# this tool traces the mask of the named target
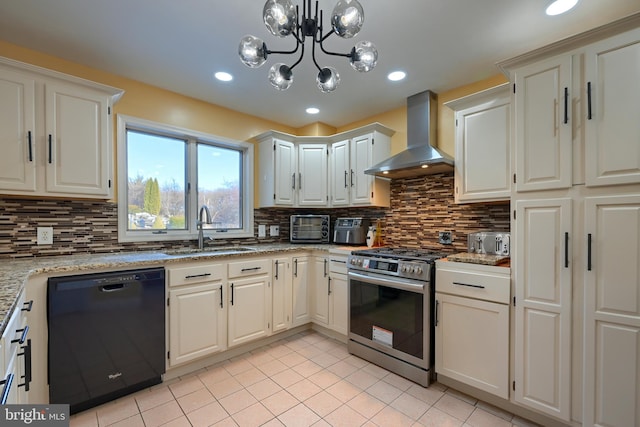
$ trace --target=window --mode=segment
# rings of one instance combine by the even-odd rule
[[[207,206],[212,216],[212,224],[204,224],[205,235],[214,238],[251,237],[253,228],[253,201],[252,184],[253,146],[248,143],[233,141],[210,135],[125,116],[118,115],[118,163],[119,241],[181,240],[197,238],[197,215],[202,206]]]

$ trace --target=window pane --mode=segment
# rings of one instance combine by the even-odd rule
[[[204,228],[240,229],[243,227],[242,220],[242,151],[200,143],[197,150],[198,160],[197,170],[198,174],[198,210],[203,205],[207,206],[211,212],[213,224],[204,226]]]
[[[157,229],[176,229],[183,230],[187,229],[186,214],[185,169],[186,161],[186,140],[131,130],[127,130],[127,142],[128,182],[127,194],[128,212],[128,230]]]

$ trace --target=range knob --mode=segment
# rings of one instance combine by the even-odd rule
[[[410,266],[409,266],[405,264],[403,264],[401,268],[401,271],[404,273],[409,273],[410,271]]]
[[[423,271],[421,267],[420,266],[416,266],[413,268],[413,272],[417,275],[421,275]]]

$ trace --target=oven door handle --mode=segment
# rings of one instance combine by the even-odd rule
[[[376,276],[376,277],[355,272],[348,272],[348,278],[352,279],[356,279],[364,282],[382,286],[404,290],[412,292],[424,294],[424,284],[419,284],[407,281],[401,278],[397,278],[389,279]]]

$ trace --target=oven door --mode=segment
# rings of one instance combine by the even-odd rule
[[[428,283],[363,272],[348,271],[349,291],[349,339],[370,347],[425,369],[429,369],[430,341],[430,310],[429,297],[430,291]]]

